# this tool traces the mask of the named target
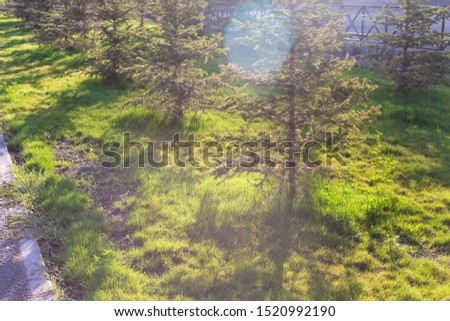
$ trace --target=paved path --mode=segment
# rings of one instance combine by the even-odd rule
[[[26,211],[20,206],[11,207],[6,200],[0,198],[0,301],[54,300],[54,292],[45,272],[45,268],[39,248],[35,239],[32,234],[20,228],[14,228],[9,224],[12,217],[20,215],[27,215]],[[0,134],[0,188],[13,180],[11,161],[2,136]]]
[[[19,244],[21,237],[18,232],[11,231],[6,228],[8,212],[5,202],[0,199],[0,300],[17,301],[23,301],[32,299],[31,293],[28,285],[28,281],[25,267],[21,258]]]

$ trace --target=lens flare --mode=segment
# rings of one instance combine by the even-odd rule
[[[265,6],[259,5],[245,4],[237,7],[233,15],[225,29],[224,36],[225,45],[228,49],[228,58],[229,62],[238,66],[248,72],[260,74],[276,72],[283,64],[290,49],[292,41],[291,40],[292,29],[287,16],[286,11],[282,7],[270,5]]]

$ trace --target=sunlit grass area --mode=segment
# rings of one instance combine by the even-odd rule
[[[297,205],[294,214],[286,215],[274,187],[269,186],[264,193],[248,184],[251,177],[242,176],[223,181],[215,180],[209,171],[171,166],[161,169],[100,169],[103,142],[122,139],[123,132],[130,132],[133,139],[144,142],[166,140],[178,132],[193,131],[201,141],[210,140],[213,135],[239,131],[245,123],[241,118],[222,112],[209,112],[197,118],[191,115],[177,128],[160,124],[162,117],[158,112],[137,107],[123,107],[133,94],[127,84],[111,85],[84,74],[81,69],[83,58],[80,53],[45,48],[33,43],[30,32],[23,29],[17,20],[0,15],[0,111],[10,148],[16,157],[16,182],[11,197],[23,201],[33,214],[31,219],[48,265],[64,299],[122,300],[440,300],[450,296],[450,167],[450,86],[435,87],[426,94],[402,97],[382,83],[371,98],[375,104],[383,103],[383,114],[365,127],[361,137],[344,150],[347,166],[334,168],[329,174],[309,177],[311,200]],[[358,68],[354,73],[379,82],[377,75]],[[253,129],[274,129],[271,124],[255,123]],[[245,88],[241,90],[268,92],[266,88]]]

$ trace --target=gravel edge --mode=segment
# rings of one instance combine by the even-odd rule
[[[29,289],[31,293],[33,301],[55,301],[56,299],[54,290],[47,273],[45,264],[39,247],[37,241],[32,232],[28,231],[25,235],[19,242],[20,254],[26,273],[28,281]],[[11,183],[13,179],[12,170],[12,162],[2,135],[0,135],[0,185],[7,183]],[[24,208],[14,208],[13,213],[18,214],[29,215]]]

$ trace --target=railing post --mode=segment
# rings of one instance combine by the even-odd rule
[[[366,11],[366,7],[364,6],[363,5],[361,18],[362,24],[361,31],[361,35],[360,39],[363,40],[364,40],[365,36],[365,16],[364,16]]]

